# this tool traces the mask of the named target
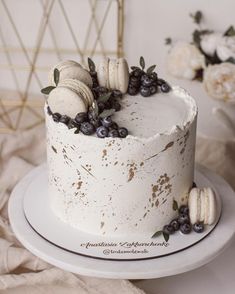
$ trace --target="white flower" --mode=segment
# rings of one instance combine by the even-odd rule
[[[219,42],[216,49],[217,55],[218,56],[220,60],[225,61],[229,59],[231,56],[231,58],[235,58],[235,39],[234,35],[233,37],[224,36]]]
[[[172,47],[170,52],[169,53],[167,61],[167,68],[169,73],[174,76],[178,78],[190,79],[194,79],[195,76],[197,71],[198,70],[205,67],[205,58],[204,56],[199,50],[196,46],[186,42],[178,42]]]
[[[209,34],[202,35],[201,38],[200,45],[204,53],[205,53],[209,56],[214,56],[215,52],[216,52],[217,46],[221,41],[222,37],[222,34],[218,33],[207,33]]]
[[[231,63],[225,62],[222,63],[208,66],[204,72],[203,83],[205,88],[209,95],[217,99],[223,100],[231,102],[235,102],[235,65]]]

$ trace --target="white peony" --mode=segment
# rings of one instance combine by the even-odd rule
[[[231,102],[235,102],[235,65],[231,63],[225,62],[222,63],[208,66],[204,72],[203,83],[204,86],[209,95],[217,99],[223,100]]]
[[[226,36],[222,38],[221,39],[218,43],[216,49],[217,55],[221,61],[225,61],[229,59],[231,56],[231,58],[235,58],[235,36],[231,37]]]
[[[196,46],[186,42],[177,42],[171,49],[168,56],[167,63],[167,69],[170,74],[178,78],[190,79],[194,79],[196,74],[197,70],[204,68],[205,68],[205,58],[204,56],[199,50]]]
[[[215,53],[217,49],[217,45],[221,42],[222,36],[222,34],[218,33],[207,33],[209,34],[202,35],[201,38],[200,45],[204,53],[205,53],[209,56],[214,56]]]

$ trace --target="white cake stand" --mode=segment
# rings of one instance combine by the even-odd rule
[[[197,167],[198,170],[211,182],[222,198],[222,204],[223,208],[221,217],[219,223],[211,233],[198,243],[182,251],[166,256],[154,259],[131,261],[123,261],[103,260],[86,257],[62,249],[46,240],[33,230],[25,218],[23,206],[23,199],[28,187],[35,176],[35,169],[24,178],[20,182],[13,191],[9,201],[9,216],[12,228],[17,237],[26,248],[37,256],[54,265],[68,271],[83,275],[105,278],[128,279],[144,279],[155,278],[173,275],[185,272],[196,268],[209,262],[224,250],[232,239],[235,232],[235,196],[233,191],[225,181],[205,168]],[[63,233],[60,237],[63,238]]]

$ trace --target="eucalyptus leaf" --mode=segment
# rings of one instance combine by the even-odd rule
[[[196,11],[196,13],[194,14],[190,14],[190,18],[191,16],[193,20],[196,24],[200,24],[203,16],[201,11]]]
[[[79,129],[78,127],[74,132],[74,134],[78,134],[80,130]]]
[[[176,210],[174,211],[178,210],[179,206],[178,208],[178,204],[176,200],[173,200],[173,210]]]
[[[56,68],[54,70],[54,81],[56,85],[57,86],[59,82],[60,75],[60,71]]]
[[[165,242],[168,242],[170,236],[168,236],[170,235],[165,232],[163,232],[163,235]]]
[[[230,36],[228,37],[235,36],[235,30],[233,26],[231,26],[225,31],[224,36]]]
[[[50,92],[54,89],[56,88],[53,86],[49,86],[47,87],[46,87],[42,89],[41,88],[41,93],[46,94],[44,95],[49,95]]]
[[[147,70],[147,74],[149,74],[153,72],[155,70],[156,66],[157,65],[154,65],[150,66]]]
[[[88,57],[88,65],[91,72],[95,72],[96,71],[96,67],[94,62],[93,62],[91,58]]]
[[[143,71],[145,67],[145,61],[142,55],[140,58],[140,65],[142,69]]]
[[[235,58],[231,57],[227,59],[226,62],[229,62],[235,64]]]
[[[163,232],[162,231],[158,231],[154,233],[151,238],[155,238],[161,236]]]
[[[115,113],[115,109],[107,109],[109,110],[104,110],[99,116],[100,118],[104,118],[110,116]]]
[[[97,102],[95,99],[92,105],[92,108],[94,112],[95,117],[98,117],[99,111],[98,104],[97,106]]]
[[[105,94],[100,96],[97,100],[99,102],[107,102],[111,96],[112,93],[110,92]]]
[[[165,45],[171,45],[172,44],[172,40],[169,36],[168,38],[165,38]]]

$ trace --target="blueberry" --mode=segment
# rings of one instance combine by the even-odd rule
[[[94,110],[90,110],[87,115],[88,117],[88,121],[96,120],[97,118],[95,113]]]
[[[132,96],[137,95],[139,91],[139,88],[135,87],[130,84],[129,83],[128,90],[128,94]]]
[[[148,87],[141,86],[140,90],[140,94],[144,97],[149,97],[151,94],[150,88]]]
[[[189,234],[191,231],[191,224],[187,223],[183,223],[185,224],[181,224],[180,227],[180,231],[184,234]]]
[[[113,90],[112,92],[112,96],[115,98],[122,98],[123,95],[121,91],[119,90]]]
[[[118,132],[120,137],[123,138],[125,138],[128,134],[128,130],[126,128],[122,127],[120,128],[119,128]]]
[[[175,232],[174,228],[170,225],[165,225],[163,228],[163,232],[167,233],[168,234],[173,234]]]
[[[67,125],[69,123],[70,119],[71,118],[66,115],[62,115],[60,118],[60,122],[66,124]]]
[[[97,128],[96,133],[99,138],[103,138],[107,137],[109,132],[108,130],[109,129],[103,126],[101,126]]]
[[[152,95],[156,93],[158,89],[157,86],[153,85],[150,87],[150,91],[151,95]]]
[[[92,78],[97,78],[97,72],[96,71],[93,71],[89,72]]]
[[[193,226],[193,230],[197,233],[202,233],[204,230],[204,224],[201,222],[197,222],[199,223],[195,223]]]
[[[115,122],[113,122],[109,128],[109,130],[113,130],[112,129],[118,130],[118,128],[119,128],[117,123]]]
[[[180,225],[177,219],[175,219],[171,221],[170,224],[174,229],[175,231],[179,230]]]
[[[94,119],[90,120],[90,122],[95,128],[96,129],[101,126],[101,122],[100,119]]]
[[[156,72],[153,72],[149,74],[149,76],[153,81],[157,81],[158,80],[158,76]]]
[[[83,112],[79,113],[78,113],[75,118],[75,121],[80,124],[87,121],[88,118],[87,113]]]
[[[119,102],[115,101],[113,101],[111,102],[111,106],[114,110],[115,109],[116,112],[121,110],[121,106]]]
[[[111,137],[116,138],[114,137],[119,137],[119,133],[118,130],[113,129],[108,132],[108,136]]]
[[[69,123],[68,124],[68,128],[70,129],[75,128],[79,128],[80,124],[77,123],[75,119],[70,119]]]
[[[113,122],[111,116],[109,116],[104,118],[103,118],[101,122],[103,126],[108,127],[110,127],[111,126]]]
[[[61,114],[57,113],[53,113],[52,116],[52,117],[55,122],[59,122],[61,117]]]
[[[52,109],[48,106],[47,107],[47,111],[48,115],[52,115],[54,113],[50,110]]]
[[[83,122],[80,127],[81,132],[85,135],[90,135],[94,133],[95,132],[95,128],[91,123],[87,122]]]
[[[178,218],[179,225],[180,224],[190,223],[190,220],[188,215],[186,214],[180,214]]]
[[[144,74],[141,78],[141,85],[145,87],[149,87],[153,84],[154,80],[153,79],[148,76],[150,75]]]
[[[129,81],[130,85],[134,86],[135,87],[139,87],[140,85],[140,79],[137,77],[133,76],[129,78],[131,79]]]
[[[131,77],[132,76],[140,78],[144,73],[144,71],[139,68],[134,69],[131,73]]]
[[[97,103],[98,105],[99,111],[100,113],[104,111],[103,110],[105,109],[105,103],[103,102],[99,102]]]
[[[168,83],[166,83],[166,82],[162,84],[161,87],[161,91],[165,93],[169,92],[171,89]]]
[[[109,98],[109,100],[105,102],[105,109],[111,109],[112,108],[112,104],[110,100]]]
[[[196,188],[197,186],[195,182],[193,182],[192,187],[192,188]]]
[[[99,96],[103,95],[109,92],[109,89],[101,86],[97,87],[97,89]]]
[[[189,215],[189,207],[187,205],[184,205],[180,206],[179,210],[179,214],[182,214]]]

